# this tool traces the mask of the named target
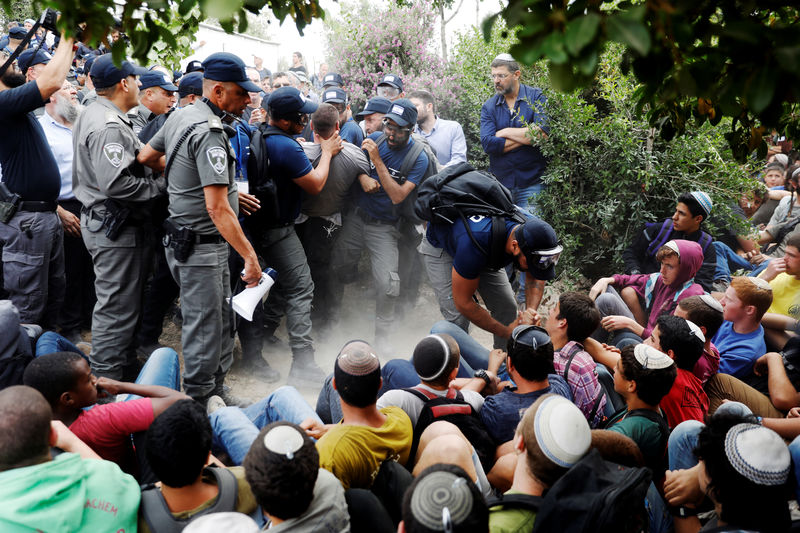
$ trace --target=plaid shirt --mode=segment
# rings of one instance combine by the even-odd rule
[[[596,427],[602,419],[605,404],[607,400],[598,381],[596,364],[590,355],[584,350],[582,344],[571,341],[554,354],[554,366],[557,374],[563,377],[571,352],[577,349],[578,351],[572,361],[566,380],[573,394],[573,401],[585,415],[591,427]],[[592,420],[588,420],[597,400],[600,395],[600,403]]]

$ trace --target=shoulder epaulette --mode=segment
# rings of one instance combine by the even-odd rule
[[[108,124],[114,123],[118,123],[118,114],[113,111],[109,110],[105,112],[105,123]]]
[[[222,132],[223,128],[221,121],[218,116],[211,116],[208,120],[208,126],[211,131]]]

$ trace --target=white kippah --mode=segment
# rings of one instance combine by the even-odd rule
[[[789,160],[788,159],[788,155],[781,153],[774,155],[774,159],[785,167],[789,166],[788,165]]]
[[[733,426],[728,432],[725,439],[725,453],[733,468],[740,474],[756,484],[772,486],[781,485],[787,481],[791,464],[789,449],[779,435],[772,430],[756,424],[743,423]]]
[[[648,345],[642,344],[637,344],[634,349],[634,355],[637,361],[641,364],[644,369],[654,370],[667,368],[674,364],[674,361],[666,354]]]
[[[760,289],[765,290],[772,290],[770,284],[765,280],[759,277],[744,276],[754,284]]]
[[[700,191],[694,191],[690,193],[698,203],[705,213],[704,220],[712,213],[713,203],[709,195],[704,192]]]
[[[506,53],[499,53],[495,58],[495,60],[510,61],[515,61],[515,59],[510,54]]]
[[[721,313],[724,311],[722,306],[719,301],[709,294],[704,294],[699,297],[704,303],[716,311]]]
[[[680,257],[680,251],[676,241],[674,240],[670,240],[664,245],[673,251]]]
[[[263,439],[263,443],[266,449],[277,454],[284,455],[291,460],[296,452],[303,446],[304,440],[303,436],[295,427],[288,425],[280,425],[273,428],[264,435]]]
[[[578,407],[564,397],[554,395],[544,399],[537,409],[534,421],[534,430],[538,445],[545,455],[554,463],[565,468],[571,467],[585,455],[591,444],[591,430],[585,417]]]
[[[186,533],[216,533],[223,531],[226,533],[257,533],[259,530],[257,523],[250,517],[242,513],[234,512],[220,512],[202,516],[190,522],[183,530]]]
[[[693,335],[701,339],[702,342],[705,343],[705,337],[700,328],[700,327],[693,322],[689,320],[686,320],[687,323]]]

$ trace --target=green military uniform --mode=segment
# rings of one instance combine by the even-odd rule
[[[214,185],[226,185],[229,202],[234,213],[238,213],[238,197],[235,183],[236,159],[220,120],[221,111],[204,99],[173,113],[150,142],[151,148],[166,154],[168,161],[174,157],[168,175],[169,214],[175,226],[191,228],[198,237],[192,253],[185,262],[177,262],[173,248],[166,248],[167,263],[180,289],[183,322],[182,341],[185,364],[184,387],[187,394],[197,399],[220,393],[225,376],[232,363],[233,339],[230,333],[231,313],[227,300],[230,296],[230,277],[228,263],[228,246],[208,214],[204,194],[204,187]],[[196,125],[176,153],[172,154],[179,140],[191,125]]]
[[[96,279],[97,304],[94,309],[92,325],[92,352],[90,357],[95,374],[121,380],[124,366],[133,364],[135,360],[134,333],[141,309],[142,292],[149,262],[148,231],[133,219],[144,220],[143,212],[151,200],[163,192],[165,185],[163,178],[146,179],[143,167],[135,161],[141,144],[134,132],[129,117],[107,98],[100,97],[83,112],[74,127],[73,189],[77,198],[84,206],[81,215],[81,226],[84,242],[92,258]],[[106,237],[102,222],[106,214],[105,201],[110,198],[121,201],[132,210],[131,219],[114,241]]]

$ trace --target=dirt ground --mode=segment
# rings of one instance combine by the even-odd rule
[[[374,335],[374,290],[369,282],[349,284],[346,288],[344,298],[348,304],[342,306],[342,314],[338,326],[322,337],[313,332],[317,362],[323,370],[332,372],[336,356],[343,345],[348,341],[354,339],[372,340]],[[410,358],[416,343],[429,332],[431,326],[442,318],[432,289],[427,285],[423,285],[416,307],[399,321],[389,340],[392,352],[378,354],[382,363],[394,358]],[[291,352],[288,345],[285,328],[283,323],[275,334],[282,342],[273,346],[265,342],[262,356],[281,373],[282,379],[276,383],[268,384],[234,368],[229,374],[225,382],[236,396],[249,401],[258,401],[282,385],[294,385],[286,380],[291,364]],[[171,320],[166,320],[164,331],[160,339],[161,344],[172,347],[181,353],[180,330]],[[473,337],[489,349],[492,344],[492,335],[473,326],[470,331]],[[548,284],[540,311],[546,317],[546,311],[559,291]],[[299,388],[310,405],[315,406],[319,389]],[[235,352],[236,359],[242,356],[237,338]]]

